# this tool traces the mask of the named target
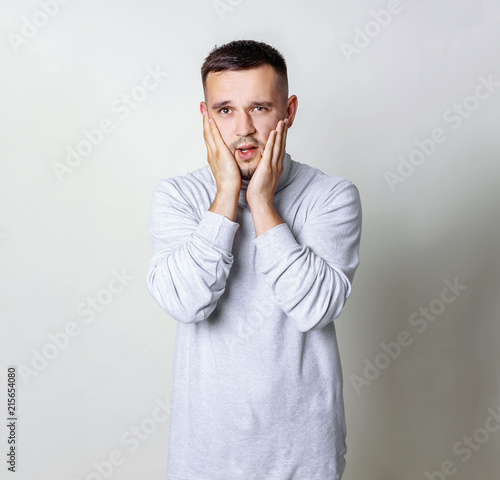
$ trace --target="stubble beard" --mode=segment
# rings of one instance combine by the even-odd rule
[[[238,162],[238,166],[241,176],[242,180],[245,180],[250,181],[254,173],[255,173],[256,167],[251,166],[247,165],[243,168],[241,167],[239,163]]]
[[[254,158],[249,161],[245,161],[237,160],[237,156],[236,147],[243,144],[248,143],[257,144],[257,148],[261,151],[264,149],[265,145],[254,137],[250,136],[244,139],[243,141],[241,140],[231,145],[231,150],[236,161],[242,180],[250,181],[257,168],[258,164],[254,166],[255,160]]]

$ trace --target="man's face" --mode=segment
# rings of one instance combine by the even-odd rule
[[[259,163],[271,130],[275,129],[279,120],[286,117],[286,104],[278,87],[277,76],[272,66],[265,65],[254,69],[216,72],[209,72],[206,81],[206,102],[201,102],[201,109],[207,108],[210,117],[214,119],[224,141],[235,157],[243,179],[249,180],[255,171]]]

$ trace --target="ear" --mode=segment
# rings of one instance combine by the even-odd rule
[[[293,95],[288,98],[287,102],[286,111],[286,115],[289,119],[288,127],[286,128],[290,128],[293,124],[294,119],[298,108],[298,99],[296,95]]]
[[[203,116],[203,114],[206,110],[208,114],[208,110],[205,102],[203,101],[201,102],[200,103],[200,111]]]

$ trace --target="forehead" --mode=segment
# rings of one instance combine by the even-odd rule
[[[250,102],[255,97],[271,99],[279,96],[277,76],[274,70],[271,66],[265,65],[257,68],[242,70],[227,70],[220,72],[211,72],[207,75],[206,86],[207,102],[214,102],[230,100],[234,101],[239,100],[243,101],[247,98]]]

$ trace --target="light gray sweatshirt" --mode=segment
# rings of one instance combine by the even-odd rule
[[[165,311],[177,322],[174,352],[172,402],[167,476],[171,480],[340,480],[345,467],[346,433],[342,387],[343,379],[334,323],[350,294],[354,274],[359,262],[358,254],[361,230],[361,204],[357,188],[347,180],[293,160],[286,152],[275,198],[276,209],[285,222],[256,237],[251,213],[246,198],[247,181],[243,180],[236,221],[208,210],[216,196],[216,182],[208,165],[185,175],[160,181],[153,194],[151,212],[152,258],[146,280],[149,291]]]

